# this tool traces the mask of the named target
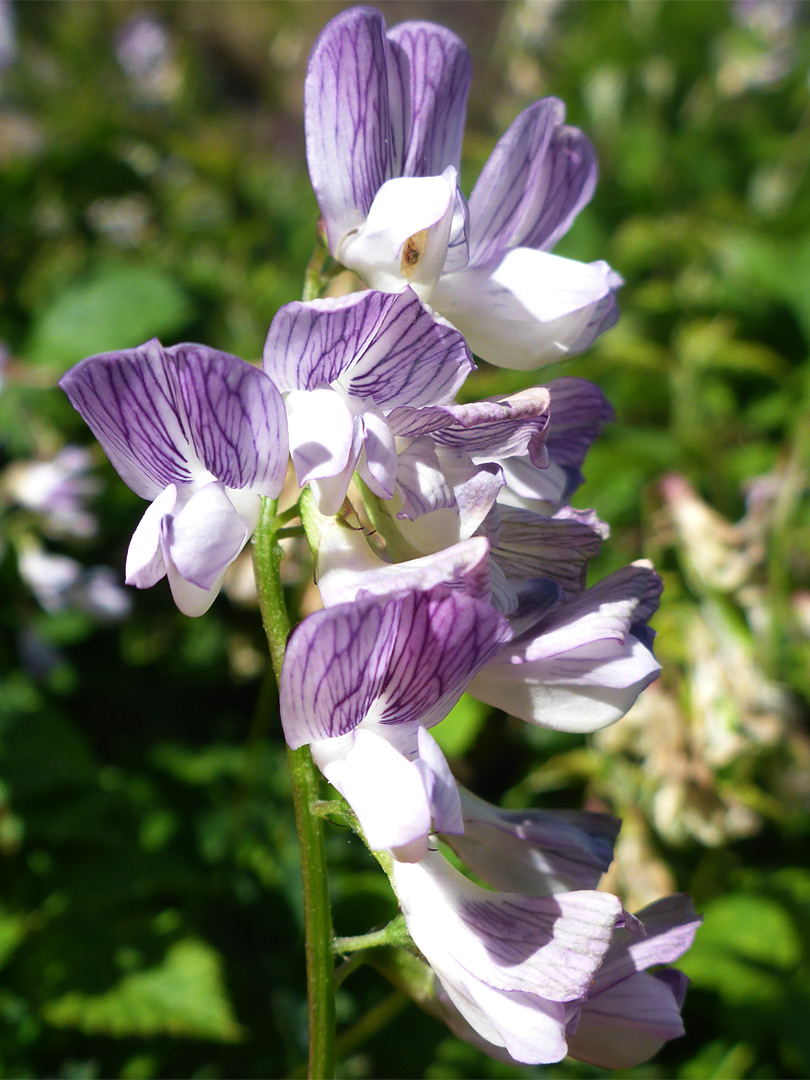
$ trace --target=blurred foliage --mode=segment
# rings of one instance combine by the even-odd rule
[[[635,906],[672,887],[691,891],[707,922],[684,966],[694,983],[686,1004],[687,1037],[626,1077],[787,1077],[810,1074],[810,876],[804,866],[810,831],[810,581],[810,393],[809,9],[789,2],[676,4],[653,1],[403,3],[381,5],[390,23],[413,16],[446,22],[469,42],[476,66],[463,170],[467,191],[501,131],[535,97],[555,93],[596,143],[602,174],[596,197],[557,250],[578,259],[605,258],[625,276],[620,324],[563,371],[598,381],[616,407],[618,421],[591,451],[577,506],[594,506],[615,530],[593,572],[596,577],[644,553],[659,565],[667,586],[657,623],[663,677],[627,719],[593,740],[530,729],[465,699],[438,733],[461,778],[484,796],[513,804],[611,806],[626,819],[611,882]],[[125,547],[143,506],[94,450],[101,491],[90,505],[99,520],[95,536],[59,536],[40,513],[0,490],[0,661],[0,1077],[291,1076],[301,1067],[306,1041],[297,855],[274,692],[264,680],[264,643],[242,574],[202,621],[184,620],[161,587],[135,596],[127,620],[92,601],[88,577],[48,604],[21,576],[25,551],[67,556],[86,574],[105,564],[121,575]],[[275,309],[299,295],[317,212],[304,167],[301,94],[307,49],[339,3],[30,3],[2,9],[15,27],[0,60],[0,298],[0,465],[52,457],[65,443],[92,443],[54,383],[82,355],[147,339],[198,340],[255,360]],[[520,1070],[481,1057],[361,967],[339,989],[343,1077],[605,1076],[584,1064]],[[384,922],[394,910],[387,884],[361,846],[336,827],[328,835],[337,931],[351,935]],[[526,386],[526,374],[481,369],[468,392],[476,397]],[[290,598],[300,598],[310,572],[288,560]]]

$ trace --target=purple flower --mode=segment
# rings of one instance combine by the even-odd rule
[[[446,28],[423,22],[404,23],[387,32],[381,13],[363,6],[342,12],[325,27],[311,54],[304,92],[309,171],[326,227],[330,252],[374,288],[397,292],[409,286],[463,332],[473,351],[495,365],[531,369],[584,349],[616,320],[615,292],[622,280],[603,262],[583,264],[548,253],[593,194],[597,176],[593,149],[581,131],[564,125],[564,105],[554,97],[537,102],[519,116],[498,143],[467,203],[457,187],[466,98],[472,70],[464,44]]]
[[[516,633],[512,641],[476,677],[468,690],[472,696],[538,725],[566,731],[591,733],[620,719],[645,687],[656,678],[660,668],[651,651],[652,633],[645,624],[657,608],[662,582],[649,563],[641,561],[613,573],[584,592],[559,602],[559,592],[545,578],[530,584],[519,599],[522,606],[511,620]]]
[[[90,453],[82,447],[66,446],[50,461],[23,461],[11,463],[3,477],[3,484],[10,496],[23,506],[42,515],[45,530],[53,536],[93,537],[97,529],[96,517],[86,509],[86,501],[99,490],[98,480],[88,474],[92,463]]]
[[[511,635],[507,624],[490,605],[467,594],[462,578],[453,588],[443,584],[379,595],[362,592],[351,602],[338,604],[309,616],[295,629],[288,644],[281,676],[281,718],[287,742],[293,748],[310,743],[316,764],[353,807],[372,849],[389,848],[400,858],[418,859],[425,853],[431,831],[456,832],[462,828],[457,788],[442,754],[427,729],[440,722],[454,706],[475,673],[500,650]],[[470,581],[476,580],[472,561]]]
[[[539,468],[546,464],[544,444],[548,420],[549,393],[543,387],[497,400],[455,406],[451,401],[473,366],[465,341],[457,331],[431,316],[410,289],[396,295],[370,291],[347,297],[286,305],[275,317],[265,345],[264,369],[286,398],[292,456],[300,486],[310,482],[321,512],[334,515],[340,508],[355,469],[377,497],[390,500],[398,489],[404,517],[419,516],[432,509],[459,506],[445,467],[462,471],[456,483],[464,483],[479,474],[490,497],[470,532],[480,524],[502,482],[496,465],[479,470],[470,455],[501,457],[525,454]],[[436,455],[443,452],[449,461],[441,462]],[[456,534],[448,543],[466,537]]]
[[[613,844],[621,822],[610,815],[585,811],[505,810],[492,805],[459,786],[464,827],[463,833],[446,837],[446,842],[477,876],[495,889],[536,895],[547,895],[573,889],[594,889],[613,858]]]
[[[199,345],[186,344],[165,348],[155,339],[141,347],[88,358],[69,371],[59,383],[98,439],[119,474],[135,492],[152,502],[133,535],[127,558],[126,583],[145,589],[167,575],[175,602],[186,615],[199,615],[208,609],[219,590],[227,566],[237,557],[257,525],[262,496],[277,497],[285,478],[288,452],[286,420],[280,395],[268,377],[239,358]]]
[[[357,470],[374,493],[391,499],[397,468],[395,437],[386,416],[400,406],[421,406],[450,401],[474,366],[461,334],[445,324],[435,322],[410,289],[399,296],[370,291],[341,298],[289,304],[278,312],[271,325],[264,351],[264,370],[284,394],[289,421],[291,453],[300,486],[310,482],[322,512],[335,514],[344,500],[353,471]]]
[[[526,1063],[556,1062],[568,1051],[565,1035],[570,1008],[565,1005],[585,996],[623,916],[619,898],[603,892],[579,891],[545,897],[488,891],[464,877],[437,852],[429,852],[417,863],[393,862],[392,880],[411,936],[434,971],[445,993],[466,1022],[488,1043],[506,1049],[513,1059]]]
[[[689,896],[678,894],[659,900],[638,912],[637,917],[643,928],[643,935],[617,930],[614,940],[581,1007],[572,1007],[568,1026],[568,1052],[575,1058],[610,1069],[630,1068],[651,1058],[665,1042],[684,1034],[680,1012],[689,981],[680,971],[665,967],[649,972],[650,967],[672,963],[688,950],[702,919],[696,915]]]

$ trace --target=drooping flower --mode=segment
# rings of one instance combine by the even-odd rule
[[[227,566],[237,557],[257,525],[262,495],[277,497],[285,478],[288,452],[286,421],[282,399],[268,376],[244,361],[201,345],[185,344],[165,348],[155,339],[140,347],[91,357],[74,366],[59,383],[98,439],[120,476],[137,494],[152,501],[133,536],[127,556],[126,582],[143,589],[167,575],[175,602],[186,615],[199,615],[208,609],[219,590]]]
[[[653,632],[645,625],[656,609],[663,584],[651,565],[643,560],[615,572],[583,592],[562,600],[546,578],[529,583],[519,599],[518,611],[511,619],[516,632],[512,641],[476,676],[468,690],[472,696],[540,726],[574,732],[592,732],[621,719],[645,687],[657,677],[660,667],[651,650]]]
[[[507,624],[489,604],[466,592],[465,580],[477,588],[474,560],[481,558],[471,545],[468,577],[422,589],[414,586],[378,595],[363,590],[350,603],[341,603],[310,615],[292,633],[285,656],[280,687],[281,717],[287,742],[293,749],[310,743],[316,764],[353,807],[371,849],[389,848],[400,858],[411,860],[423,857],[431,831],[456,832],[462,828],[458,790],[443,756],[428,729],[441,721],[457,702],[473,675],[500,650],[511,635]]]
[[[457,185],[466,101],[472,67],[464,44],[446,28],[423,22],[404,23],[387,32],[380,12],[363,6],[341,13],[324,29],[312,52],[304,91],[309,172],[325,223],[330,252],[374,288],[397,292],[409,286],[463,332],[473,351],[495,365],[532,369],[587,348],[616,318],[615,292],[622,280],[603,262],[584,264],[549,253],[591,196],[597,179],[594,150],[580,130],[564,125],[564,105],[555,97],[539,101],[523,112],[499,141],[467,203]]]
[[[689,981],[680,971],[667,967],[658,967],[675,961],[687,951],[702,920],[695,912],[689,896],[677,894],[651,903],[636,915],[644,930],[643,936],[618,930],[581,1008],[572,1008],[568,1026],[568,1053],[580,1060],[611,1069],[630,1068],[651,1058],[665,1042],[682,1035],[684,1031],[680,1013]]]
[[[540,810],[506,810],[493,806],[459,785],[464,832],[444,838],[466,865],[483,881],[497,890],[535,895],[548,895],[566,890],[595,888],[613,858],[613,844],[621,822],[611,815],[586,811]]]
[[[430,851],[417,863],[393,863],[392,879],[409,932],[461,1016],[488,1043],[506,1049],[513,1059],[525,1063],[558,1062],[567,1053],[566,1026],[571,1004],[584,997],[611,943],[615,927],[624,919],[619,899],[607,893],[587,890],[567,892],[548,897],[491,891],[473,883],[452,867],[438,851]]]

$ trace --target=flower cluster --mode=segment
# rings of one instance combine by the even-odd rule
[[[650,564],[637,562],[586,588],[586,571],[608,530],[594,513],[570,508],[586,451],[612,413],[600,390],[582,379],[564,378],[505,397],[459,405],[457,398],[478,357],[502,366],[531,369],[581,350],[615,321],[618,277],[604,262],[585,265],[548,253],[594,191],[595,153],[582,132],[564,125],[562,103],[548,98],[524,111],[500,140],[467,201],[457,183],[470,63],[464,44],[441,26],[408,22],[389,31],[373,8],[346,10],[325,28],[312,53],[306,84],[307,157],[331,255],[362,278],[369,289],[287,305],[270,325],[261,368],[201,345],[145,346],[86,359],[61,384],[129,486],[150,502],[128,549],[126,582],[144,588],[167,576],[176,604],[188,615],[203,614],[258,524],[262,498],[278,498],[290,463],[302,493],[298,509],[314,555],[323,609],[301,621],[289,639],[280,681],[281,718],[289,747],[309,746],[320,771],[346,800],[370,849],[381,852],[413,942],[436,974],[436,992],[453,1029],[523,1063],[553,1062],[568,1053],[611,1068],[636,1064],[679,1033],[685,978],[665,967],[687,948],[698,922],[686,897],[672,897],[631,916],[616,897],[595,888],[610,861],[618,821],[594,812],[498,811],[458,785],[432,732],[465,693],[534,724],[571,732],[593,732],[620,719],[658,672],[649,624],[662,586]],[[449,861],[448,850],[483,884],[476,884]]]

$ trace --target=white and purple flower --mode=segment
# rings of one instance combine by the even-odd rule
[[[584,264],[549,253],[594,192],[597,169],[592,145],[578,129],[565,126],[563,102],[551,97],[526,108],[500,140],[466,203],[457,182],[471,64],[464,44],[446,28],[423,22],[404,23],[387,32],[380,12],[360,6],[341,13],[324,29],[312,52],[304,91],[309,172],[324,220],[330,252],[374,288],[396,293],[409,286],[463,332],[473,352],[495,365],[530,370],[585,349],[617,320],[615,293],[622,280],[603,262]]]
[[[126,583],[145,589],[167,575],[176,604],[187,616],[205,613],[217,594],[227,568],[236,558],[257,526],[262,496],[277,497],[286,475],[288,448],[286,419],[280,395],[267,375],[236,357],[197,344],[184,344],[165,348],[155,339],[140,347],[91,357],[72,368],[59,383],[98,439],[118,473],[133,490],[151,503],[134,533],[127,556]]]

